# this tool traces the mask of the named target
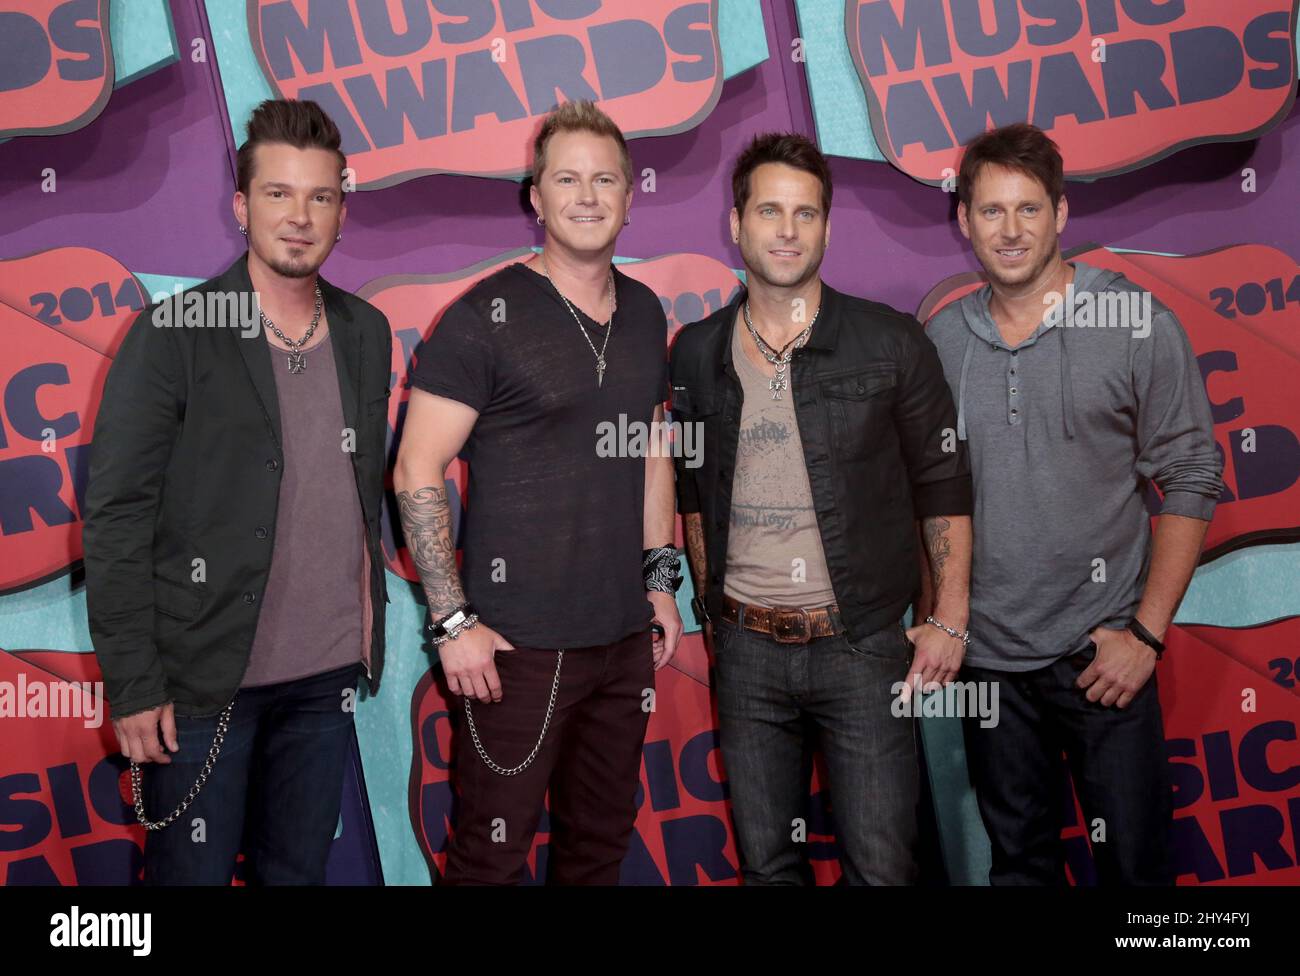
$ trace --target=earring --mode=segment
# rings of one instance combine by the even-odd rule
[[[336,235],[336,242],[342,241],[341,240],[341,232]]]
[[[630,215],[625,215],[625,218],[623,222],[624,226],[630,225],[631,221],[630,220]]]
[[[536,218],[536,222],[538,226],[545,226],[545,219],[540,214]]]
[[[239,230],[242,235],[246,237],[248,232],[247,227],[241,224],[239,226]]]

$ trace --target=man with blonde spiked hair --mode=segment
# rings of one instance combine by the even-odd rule
[[[461,803],[441,882],[457,884],[509,884],[521,880],[548,791],[550,800],[549,882],[572,884],[616,884],[633,828],[643,738],[657,670],[670,660],[683,630],[673,594],[678,582],[672,460],[662,444],[633,439],[609,456],[598,435],[603,428],[661,430],[667,383],[664,312],[652,290],[617,271],[611,261],[632,200],[632,170],[625,139],[614,122],[590,102],[564,103],[544,120],[535,142],[531,203],[546,234],[541,252],[486,277],[449,308],[420,352],[411,373],[412,391],[394,478],[403,528],[429,604],[431,633],[450,692],[464,699],[456,751]],[[465,555],[459,572],[443,471],[460,454],[470,465],[470,496],[459,537]]]

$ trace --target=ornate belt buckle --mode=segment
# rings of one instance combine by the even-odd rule
[[[793,609],[773,609],[772,614],[772,635],[780,644],[806,644],[811,638],[811,625],[807,611],[801,608]]]

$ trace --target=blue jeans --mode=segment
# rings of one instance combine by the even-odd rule
[[[1027,673],[996,671],[967,665],[961,680],[999,683],[999,724],[984,729],[976,719],[964,720],[967,762],[992,850],[991,885],[1065,885],[1065,851],[1059,835],[1067,815],[1062,803],[1067,765],[1074,782],[1089,834],[1104,825],[1104,842],[1099,834],[1091,845],[1099,883],[1130,886],[1174,884],[1169,836],[1172,825],[1172,791],[1155,673],[1124,710],[1091,702],[1074,681],[1095,657],[1097,648],[1090,642],[1084,650]]]
[[[346,760],[351,739],[359,664],[287,682],[239,690],[223,744],[210,776],[189,809],[168,827],[146,833],[144,883],[164,885],[200,884],[229,885],[239,851],[245,854],[245,881],[250,884],[323,884],[329,850],[338,822]],[[176,718],[179,747],[168,765],[149,764],[144,767],[143,790],[146,816],[156,821],[170,814],[193,786],[212,745],[218,718]]]
[[[807,758],[813,744],[819,744],[826,764],[831,810],[844,880],[850,884],[915,884],[919,771],[915,719],[891,714],[892,686],[906,678],[912,649],[900,624],[890,625],[855,645],[843,636],[819,638],[804,644],[782,644],[768,636],[719,620],[714,625],[716,667],[714,685],[717,693],[723,763],[729,787],[742,877],[745,884],[801,884],[810,880],[802,843],[796,839],[796,820],[806,822],[810,767]]]

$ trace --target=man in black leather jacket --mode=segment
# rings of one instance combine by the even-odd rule
[[[914,318],[877,303],[840,293],[821,282],[818,269],[830,237],[831,174],[821,153],[803,136],[771,134],[756,138],[734,167],[731,229],[744,261],[749,286],[727,307],[680,332],[671,354],[673,419],[698,425],[704,463],[696,468],[678,460],[678,495],[702,625],[713,630],[722,753],[731,793],[742,873],[746,883],[793,883],[807,877],[798,842],[806,832],[805,728],[815,728],[826,762],[843,872],[854,883],[907,883],[914,880],[918,765],[912,712],[896,707],[918,687],[953,678],[964,654],[970,545],[971,482],[965,452],[955,436],[955,409],[935,350]],[[930,553],[936,599],[933,617],[905,634],[900,621],[919,583],[916,519]]]

